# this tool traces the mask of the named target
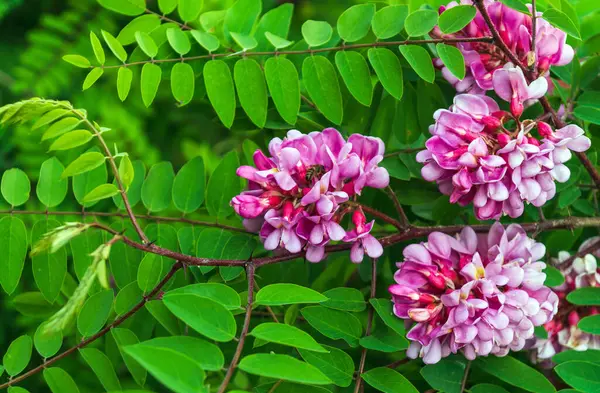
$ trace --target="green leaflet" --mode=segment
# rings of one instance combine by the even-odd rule
[[[308,350],[323,353],[327,353],[328,351],[314,340],[309,334],[291,325],[276,323],[270,323],[266,322],[256,326],[249,334],[261,340]]]
[[[163,265],[160,256],[152,253],[147,253],[140,262],[137,274],[137,282],[140,289],[145,293],[150,292],[158,283],[160,281],[163,269]]]
[[[321,21],[307,20],[302,26],[302,35],[307,44],[311,47],[317,47],[322,45],[326,43],[331,39],[333,32],[332,27],[326,22]]]
[[[100,291],[93,295],[84,303],[83,307],[79,313],[77,320],[77,328],[83,337],[89,337],[100,331],[106,322],[112,309],[113,299],[113,291],[109,289],[109,290]]]
[[[268,285],[258,291],[256,295],[255,304],[260,305],[265,305],[273,306],[275,305],[320,303],[328,300],[328,298],[320,293],[309,288],[300,286],[296,284],[278,283]]]
[[[461,80],[465,77],[466,71],[464,58],[462,52],[457,48],[453,46],[442,44],[441,43],[436,45],[436,49],[442,61],[454,76]]]
[[[102,30],[101,32],[103,37],[109,48],[118,59],[124,63],[127,59],[127,54],[120,42],[112,35],[106,31]]]
[[[20,280],[23,269],[28,246],[28,240],[27,231],[24,224],[19,218],[12,216],[5,216],[0,221],[0,249],[3,250],[3,256],[0,260],[0,283],[5,292],[10,295],[14,292]]]
[[[122,14],[130,16],[135,16],[140,14],[144,12],[145,8],[145,0],[129,0],[125,1],[115,0],[98,0],[98,2],[104,7],[112,11]]]
[[[405,5],[392,5],[380,9],[375,14],[373,18],[372,25],[373,33],[380,39],[385,39],[393,37],[400,33],[404,27],[405,20],[408,15],[408,7]]]
[[[88,89],[103,75],[104,71],[102,68],[93,68],[88,74],[85,79],[83,83],[82,90],[85,90],[84,91]]]
[[[461,362],[446,359],[443,360],[435,364],[427,365],[420,370],[420,372],[424,379],[435,389],[450,393],[460,393],[465,367]]]
[[[401,53],[414,70],[421,78],[430,83],[433,83],[435,76],[435,72],[431,58],[427,50],[420,46],[414,45],[400,45],[399,48]]]
[[[211,34],[197,30],[192,30],[191,33],[192,37],[203,47],[209,52],[215,51],[219,48],[220,44],[219,40]]]
[[[291,61],[283,57],[271,57],[264,63],[265,75],[270,94],[277,110],[283,119],[290,124],[296,124],[301,99],[300,94],[299,79],[297,70]]]
[[[68,188],[68,181],[61,176],[64,170],[64,166],[62,164],[56,157],[52,157],[42,163],[39,178],[36,187],[36,194],[41,203],[48,207],[54,207],[59,205],[63,201],[66,196]]]
[[[237,153],[234,150],[225,155],[209,179],[207,186],[206,206],[210,214],[218,218],[225,218],[232,214],[233,210],[229,204],[231,200],[234,196],[238,195],[241,189],[240,179],[235,175],[236,171],[239,166],[239,161]]]
[[[324,346],[325,349],[329,351],[329,353],[323,353],[299,349],[300,354],[305,361],[318,369],[332,381],[336,385],[343,387],[348,387],[352,384],[355,368],[354,363],[351,357],[345,352],[337,348],[328,346]]]
[[[52,393],[79,393],[79,389],[69,374],[60,368],[56,367],[44,369],[43,374],[44,379],[48,385]]]
[[[393,393],[397,392],[410,393],[417,393],[418,391],[403,375],[389,368],[383,367],[379,367],[362,374],[362,378],[370,385],[380,391],[386,393]]]
[[[354,347],[358,345],[358,341],[362,334],[362,326],[359,320],[353,315],[347,312],[330,309],[320,306],[310,306],[302,309],[301,313],[308,323],[326,337],[333,339],[344,339],[349,345]]]
[[[179,15],[184,22],[188,22],[193,21],[197,19],[203,6],[203,0],[179,0],[178,11]]]
[[[330,61],[324,56],[309,56],[303,61],[302,70],[303,82],[313,102],[326,118],[335,124],[341,124],[343,116],[343,107],[341,93],[336,73],[334,68]]]
[[[405,24],[405,30],[409,36],[414,37],[421,36],[431,31],[437,23],[438,19],[438,15],[437,11],[424,9],[420,9],[410,14],[406,19]]]
[[[20,374],[27,366],[31,358],[33,343],[32,339],[28,335],[24,335],[11,342],[3,358],[3,365],[6,371],[11,377]]]
[[[125,101],[130,91],[133,76],[133,72],[129,68],[125,67],[120,67],[118,71],[117,78],[117,90],[120,101]]]
[[[480,369],[496,377],[505,382],[530,392],[551,393],[555,391],[554,386],[546,378],[542,373],[510,356],[500,358],[496,357],[477,358],[473,363]]]
[[[53,142],[49,147],[49,151],[66,150],[74,148],[85,144],[90,141],[93,137],[92,133],[86,130],[75,130],[62,135]]]
[[[188,37],[185,32],[177,28],[168,28],[166,32],[168,41],[171,46],[178,54],[182,56],[188,53],[191,49],[191,44]]]
[[[359,4],[351,7],[345,10],[339,17],[337,21],[337,27],[340,38],[347,42],[355,42],[365,37],[368,33],[376,9],[375,4]]]
[[[206,181],[204,163],[202,157],[195,157],[184,165],[177,174],[174,179],[172,191],[172,197],[175,207],[183,213],[190,213],[198,209],[204,201]]]
[[[88,152],[81,155],[68,165],[63,172],[61,176],[63,179],[69,177],[88,172],[104,164],[105,160],[104,155],[98,152]]]
[[[94,348],[84,348],[79,350],[79,352],[85,361],[93,371],[106,391],[113,391],[120,390],[121,386],[113,366],[108,357],[98,349]]]
[[[400,61],[394,53],[388,49],[384,48],[370,48],[368,51],[368,58],[376,73],[382,85],[388,93],[398,100],[402,99],[403,91],[403,76]]]
[[[228,128],[232,126],[235,114],[236,103],[233,80],[230,69],[226,63],[220,60],[210,60],[204,66],[204,77],[205,85],[208,97],[218,116],[222,123]]]
[[[143,386],[145,383],[147,376],[146,369],[141,366],[135,359],[125,352],[124,347],[140,343],[138,337],[130,330],[123,328],[112,328],[111,333],[119,350],[119,352],[127,368],[138,385]]]
[[[53,357],[60,349],[62,345],[63,341],[63,336],[62,331],[50,331],[46,328],[46,324],[42,322],[38,327],[35,332],[34,337],[34,345],[38,353],[45,358]]]
[[[58,296],[67,272],[67,254],[65,248],[61,248],[53,253],[46,252],[31,257],[33,274],[36,284],[40,291],[51,304],[56,300]],[[62,224],[54,219],[43,218],[36,222],[32,228],[31,243],[36,244],[44,235]]]
[[[145,180],[144,180],[141,192],[141,198],[144,205],[150,212],[158,212],[166,209],[170,206],[171,202],[172,187],[175,176],[171,162],[162,162],[152,166]]]
[[[308,384],[323,385],[331,384],[331,380],[324,375],[320,370],[309,364],[287,355],[269,354],[255,354],[244,357],[239,364],[240,369],[249,373],[261,376]]]
[[[462,5],[446,9],[439,17],[439,27],[442,32],[446,34],[454,33],[464,28],[476,15],[476,7],[469,5]]]
[[[2,195],[7,202],[13,207],[22,205],[28,201],[31,189],[31,185],[28,177],[25,172],[16,168],[7,170],[3,173],[0,187]]]
[[[350,92],[356,100],[367,107],[371,105],[373,94],[373,89],[369,67],[365,59],[360,53],[352,51],[340,51],[335,54],[335,62],[339,72],[347,87]]]
[[[185,105],[191,101],[194,95],[195,83],[195,75],[192,66],[186,63],[176,63],[171,70],[171,90],[174,97],[181,105]]]
[[[96,35],[93,31],[90,31],[90,39],[93,51],[97,60],[100,64],[100,65],[104,65],[105,61],[105,55],[104,50],[100,41]]]
[[[142,51],[151,58],[154,58],[158,52],[158,48],[156,44],[152,38],[148,33],[141,31],[136,31],[134,37]]]
[[[571,361],[569,362],[562,363],[555,367],[555,372],[567,383],[578,391],[589,393],[597,392],[600,388],[600,384],[599,380],[600,374],[600,366],[594,363],[577,361]]]
[[[123,45],[129,45],[136,42],[136,32],[150,33],[161,25],[161,21],[158,15],[152,14],[144,14],[133,19],[121,30],[116,38]]]
[[[162,75],[162,71],[159,65],[150,63],[145,63],[142,69],[140,87],[141,85],[141,90],[142,100],[145,106],[148,107],[152,104],[156,95],[161,79]]]
[[[259,64],[253,59],[246,58],[236,62],[234,69],[234,78],[240,103],[242,107],[252,122],[260,128],[263,128],[266,122],[268,101],[265,78]]]

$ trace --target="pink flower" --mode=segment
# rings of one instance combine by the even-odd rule
[[[543,96],[548,91],[548,81],[542,76],[528,85],[522,70],[518,67],[516,67],[511,63],[507,63],[504,67],[495,71],[492,79],[494,91],[502,99],[510,103],[511,112],[516,117],[520,117],[524,108],[524,103],[528,100],[535,100]]]
[[[353,212],[352,220],[355,226],[353,230],[347,232],[343,240],[346,242],[354,242],[352,247],[350,256],[353,263],[360,263],[363,259],[365,251],[370,258],[379,258],[383,253],[383,248],[377,239],[369,234],[375,222],[366,223],[366,218],[363,212],[359,208]]]
[[[396,283],[389,288],[394,304],[394,315],[414,323],[406,338],[412,341],[407,353],[410,358],[422,357],[425,363],[432,364],[453,353],[462,352],[468,359],[491,354],[504,357],[510,350],[520,350],[533,335],[534,327],[548,323],[557,312],[558,297],[548,288],[543,285],[545,264],[539,260],[545,254],[545,247],[527,236],[523,229],[514,223],[506,228],[497,223],[492,226],[487,236],[479,236],[468,226],[456,237],[437,232],[431,233],[426,243],[410,245],[404,249],[404,261],[397,264],[399,269],[394,276]]]
[[[389,184],[389,175],[386,169],[378,166],[383,158],[385,148],[381,139],[354,134],[347,141],[336,129],[328,128],[320,132],[312,132],[307,135],[295,130],[289,130],[285,139],[274,138],[269,144],[270,158],[257,149],[253,156],[254,166],[241,166],[237,171],[238,175],[248,180],[248,190],[232,199],[231,204],[237,214],[244,218],[244,225],[248,230],[258,232],[266,250],[284,249],[295,254],[305,249],[307,259],[312,262],[319,262],[325,257],[325,245],[332,241],[345,241],[354,243],[353,262],[360,262],[364,250],[370,256],[381,256],[382,248],[378,241],[369,233],[374,223],[358,225],[347,234],[340,224],[344,215],[352,211],[353,207],[345,205],[351,196],[359,195],[364,187],[383,188]]]
[[[535,56],[531,51],[532,23],[531,17],[512,9],[497,1],[485,0],[484,5],[495,27],[498,31],[503,41],[523,64],[529,65],[532,60],[540,76],[547,77],[549,68],[554,65],[559,66],[569,64],[574,56],[573,48],[566,43],[566,33],[552,26],[542,18],[542,13],[538,12],[536,20],[536,47]],[[467,72],[464,80],[459,80],[450,73],[441,61],[437,60],[433,63],[442,70],[442,75],[455,87],[458,92],[469,92],[477,95],[496,88],[492,82],[492,78],[496,71],[502,68],[510,61],[500,49],[493,43],[474,42],[472,43],[460,43],[455,46],[464,54]],[[437,27],[432,34],[438,37],[453,38],[461,38],[491,36],[489,29],[479,11],[474,19],[464,28],[460,31],[452,34],[443,34]],[[440,8],[440,12],[459,5],[455,0],[446,6]],[[461,5],[472,5],[472,0],[460,0]]]

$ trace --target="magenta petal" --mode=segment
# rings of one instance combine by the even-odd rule
[[[379,258],[383,253],[383,247],[376,238],[371,235],[367,235],[362,239],[362,243],[365,250],[368,256],[372,258]]]
[[[405,259],[413,261],[424,264],[430,265],[432,261],[431,256],[429,252],[423,245],[419,244],[411,244],[404,248],[403,253]]]

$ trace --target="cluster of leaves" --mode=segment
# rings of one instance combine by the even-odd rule
[[[0,108],[0,124],[11,127],[25,122],[53,157],[45,157],[37,175],[29,176],[17,168],[4,171],[0,189],[8,206],[0,223],[0,248],[7,251],[0,261],[0,282],[23,327],[6,350],[2,364],[14,382],[11,393],[38,392],[145,392],[171,390],[178,393],[215,391],[245,329],[244,308],[256,282],[247,342],[229,388],[233,391],[319,393],[352,391],[359,377],[365,381],[365,391],[412,392],[434,389],[448,393],[513,391],[554,392],[554,386],[522,356],[479,359],[471,364],[459,355],[430,366],[404,358],[408,343],[404,324],[392,314],[385,285],[380,284],[371,298],[367,295],[375,281],[368,263],[353,266],[344,252],[316,266],[300,260],[264,266],[250,279],[242,266],[202,266],[183,269],[167,257],[129,247],[117,237],[138,238],[127,216],[121,186],[149,241],[166,249],[203,259],[247,260],[265,255],[256,237],[245,232],[228,203],[243,187],[234,170],[242,163],[250,165],[252,152],[268,138],[292,127],[307,132],[337,123],[345,134],[359,132],[383,138],[389,150],[421,148],[433,111],[447,106],[454,92],[437,76],[430,59],[438,56],[458,78],[464,75],[464,58],[451,43],[431,41],[427,35],[437,25],[445,35],[461,30],[475,15],[475,8],[465,5],[440,14],[418,1],[384,6],[372,3],[349,6],[328,22],[306,19],[291,32],[294,5],[284,4],[262,13],[269,1],[239,0],[230,3],[193,0],[158,0],[159,14],[148,10],[144,0],[98,0],[100,6],[134,18],[119,31],[109,22],[73,37],[86,43],[80,52],[93,56],[69,55],[64,59],[90,71],[83,84],[92,112],[104,73],[115,71],[118,96],[123,101],[136,90],[147,107],[159,96],[172,95],[185,113],[204,105],[238,135],[227,141],[222,160],[203,152],[201,158],[191,153],[176,172],[171,161],[154,162],[144,153],[127,146],[128,154],[113,150],[103,139],[116,141],[123,150],[120,122],[109,123],[116,131],[98,126],[85,111],[65,102],[31,99]],[[568,112],[594,136],[597,118],[598,30],[594,1],[536,1],[547,20],[569,33],[583,63],[555,69],[556,89]],[[387,157],[383,163],[392,177],[392,185],[413,224],[463,224],[475,222],[469,211],[450,204],[433,186],[422,181],[413,153],[403,152]],[[544,208],[545,219],[565,217],[574,212],[596,217],[595,192],[575,186],[590,180],[580,163],[571,162],[571,181],[559,187],[557,199]],[[568,385],[583,392],[596,392],[600,358],[596,351],[567,352],[555,355],[556,373]],[[573,246],[592,232],[580,228],[540,234],[551,255]],[[377,264],[377,280],[389,284],[402,247],[392,247]],[[576,306],[600,306],[598,291],[587,289],[574,292],[567,299]],[[361,201],[393,216],[395,207],[380,193],[365,193]],[[81,354],[38,369],[34,367],[62,350]],[[597,315],[581,319],[580,329],[599,334]],[[67,245],[50,254],[32,252],[39,244]],[[549,267],[547,285],[559,285],[564,279],[559,271]],[[97,229],[100,220],[118,234],[111,239]],[[528,206],[525,220],[540,221],[539,211]],[[519,0],[504,0],[504,4],[529,13]],[[44,377],[21,379],[29,366]],[[532,118],[541,113],[536,105],[529,109]],[[31,198],[32,177],[37,198]],[[595,151],[588,155],[595,166]],[[128,99],[128,108],[138,104]]]

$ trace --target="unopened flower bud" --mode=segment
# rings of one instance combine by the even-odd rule
[[[553,131],[551,127],[548,123],[542,121],[538,121],[537,124],[538,131],[540,135],[544,138],[549,138],[553,135]]]
[[[500,133],[502,134],[498,134],[497,139],[500,146],[503,147],[507,145],[510,142],[511,138],[510,136],[504,133]]]
[[[521,115],[524,109],[524,106],[522,102],[517,98],[513,98],[510,103],[510,109],[512,114],[517,118]]]
[[[366,222],[366,218],[364,214],[361,209],[356,209],[353,214],[352,219],[353,222],[359,232],[361,232],[362,228],[363,228]]]

